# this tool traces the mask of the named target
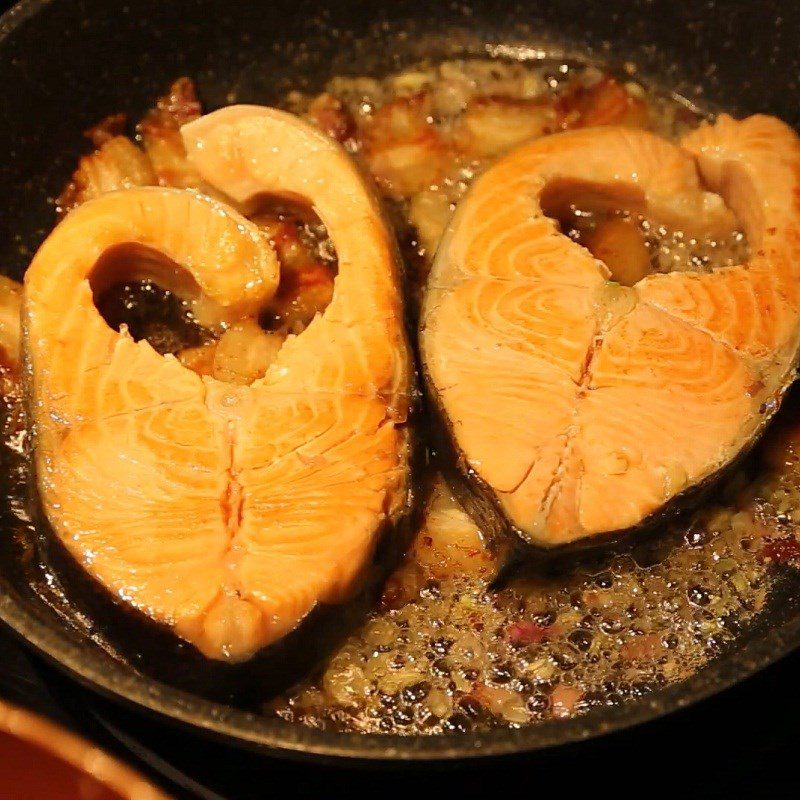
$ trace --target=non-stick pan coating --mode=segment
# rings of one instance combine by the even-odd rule
[[[0,263],[4,272],[18,278],[54,219],[52,203],[85,145],[80,132],[107,114],[124,109],[136,117],[179,74],[194,77],[208,109],[233,101],[271,102],[290,85],[316,88],[331,74],[383,73],[421,58],[485,52],[530,57],[565,54],[600,61],[633,62],[644,76],[708,108],[722,107],[737,113],[768,112],[800,125],[800,5],[787,1],[676,3],[672,0],[552,0],[515,4],[492,2],[426,4],[414,0],[320,3],[297,0],[236,2],[232,0],[25,0],[0,20],[0,153],[0,199]],[[800,579],[782,579],[761,622],[724,654],[689,680],[625,705],[595,710],[579,718],[469,736],[401,737],[322,732],[259,717],[204,701],[148,679],[103,652],[84,635],[70,629],[28,586],[17,547],[10,545],[13,516],[6,510],[0,517],[6,541],[0,544],[0,620],[82,682],[111,696],[245,746],[299,755],[345,756],[364,759],[436,759],[518,752],[583,739],[659,716],[729,686],[800,645]]]

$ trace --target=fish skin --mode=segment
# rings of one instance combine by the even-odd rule
[[[440,421],[440,449],[449,454],[452,477],[461,482],[468,507],[496,536],[514,535],[522,546],[540,550],[593,545],[645,528],[688,504],[749,450],[776,410],[794,375],[800,340],[800,144],[791,129],[773,118],[759,116],[738,122],[723,114],[714,124],[705,124],[676,145],[644,132],[608,127],[553,135],[520,147],[482,175],[458,206],[437,252],[420,321],[420,346],[427,394]],[[698,235],[710,235],[730,224],[731,212],[744,228],[752,252],[746,263],[705,273],[650,275],[628,290],[607,283],[608,270],[586,250],[562,235],[542,211],[542,197],[563,182],[580,191],[622,197],[656,219]],[[526,292],[543,294],[547,291],[564,294],[549,319],[523,314],[510,298]],[[542,376],[544,363],[566,365],[570,382]],[[703,187],[721,193],[730,211],[713,200]],[[501,287],[490,298],[483,285],[490,280]]]
[[[133,242],[165,254],[194,278],[175,288],[203,300],[205,312],[221,321],[257,311],[273,295],[279,281],[277,256],[255,226],[223,203],[187,191],[155,188],[113,192],[71,211],[45,242],[26,273],[23,320],[27,386],[39,496],[58,542],[113,596],[184,638],[208,658],[239,663],[294,632],[318,605],[343,603],[357,591],[383,534],[395,535],[411,510],[410,472],[414,374],[405,329],[396,246],[381,217],[374,193],[339,146],[290,114],[257,107],[232,107],[184,126],[184,134],[193,163],[208,183],[240,203],[261,192],[310,200],[327,226],[340,257],[333,301],[304,332],[290,339],[264,377],[244,387],[200,376],[143,342],[109,328],[95,307],[89,278],[98,260],[117,244]]]

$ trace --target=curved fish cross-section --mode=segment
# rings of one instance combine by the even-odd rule
[[[90,201],[70,213],[43,244],[26,274],[23,325],[39,495],[54,532],[72,556],[109,592],[194,645],[205,657],[240,662],[292,631],[319,604],[338,604],[353,594],[382,534],[406,517],[410,495],[408,416],[413,372],[405,333],[395,246],[370,189],[339,145],[291,115],[259,107],[232,107],[197,120],[182,130],[190,153],[205,182],[240,203],[263,193],[312,203],[337,248],[339,265],[332,302],[301,334],[290,336],[264,376],[243,387],[196,374],[171,355],[161,356],[147,343],[108,326],[94,305],[92,283],[116,248],[146,248],[158,281],[196,303],[201,320],[218,323],[257,313],[278,289],[279,263],[265,234],[227,205],[186,191],[154,188],[124,190]]]
[[[421,320],[421,350],[428,394],[446,432],[443,441],[458,467],[470,509],[496,532],[512,531],[526,543],[547,548],[626,532],[653,521],[688,497],[749,448],[775,410],[792,379],[800,340],[800,145],[794,132],[778,120],[762,116],[736,121],[724,115],[673,144],[646,132],[607,127],[548,136],[512,152],[480,177],[458,207],[436,255]],[[731,211],[747,236],[750,254],[745,264],[708,271],[649,275],[628,288],[612,282],[606,265],[564,234],[542,209],[544,193],[570,183],[611,202],[636,208],[653,219],[701,237],[729,225]]]

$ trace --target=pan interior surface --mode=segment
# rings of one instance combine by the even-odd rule
[[[273,103],[291,87],[317,92],[330,74],[386,74],[419,61],[475,55],[535,60],[549,56],[581,58],[591,63],[635,63],[639,74],[705,108],[724,108],[735,113],[770,112],[797,126],[796,86],[770,77],[797,75],[796,48],[788,38],[800,16],[790,3],[770,2],[754,10],[744,3],[722,3],[713,8],[676,8],[670,3],[617,2],[610,5],[477,3],[469,9],[422,11],[409,1],[388,4],[369,19],[355,0],[322,9],[310,2],[231,7],[217,0],[174,5],[137,0],[120,11],[96,0],[34,2],[22,2],[0,21],[1,98],[8,117],[0,138],[8,157],[0,170],[0,191],[6,201],[2,224],[3,272],[18,278],[53,221],[52,199],[66,181],[83,146],[80,132],[108,113],[123,109],[137,115],[177,74],[193,75],[209,109],[232,102]],[[324,732],[252,714],[191,695],[146,677],[105,647],[106,637],[91,619],[79,618],[67,603],[45,603],[30,579],[34,551],[24,509],[7,506],[1,510],[5,536],[0,547],[0,618],[23,638],[87,685],[174,720],[260,749],[372,759],[440,759],[518,752],[585,738],[652,718],[729,686],[800,644],[800,581],[788,570],[777,579],[768,607],[728,650],[686,681],[612,708],[596,709],[578,718],[463,736],[412,737]],[[15,455],[7,453],[4,474],[9,485],[25,479]],[[747,57],[734,48],[736,30],[752,30]],[[59,52],[59,59],[42,59],[42,52]]]

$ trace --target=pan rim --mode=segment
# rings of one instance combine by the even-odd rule
[[[441,734],[429,736],[322,731],[300,724],[264,717],[194,695],[148,677],[119,662],[99,648],[85,649],[66,627],[53,627],[25,609],[10,593],[0,594],[0,622],[41,656],[71,678],[111,700],[210,738],[265,754],[305,760],[383,762],[445,761],[518,755],[584,741],[653,721],[720,693],[782,659],[800,645],[800,613],[780,625],[755,632],[748,642],[718,657],[688,679],[619,706],[593,709],[581,716],[532,724],[514,729],[502,728],[474,734]]]
[[[207,737],[265,754],[289,758],[322,761],[360,760],[369,763],[387,762],[444,761],[517,755],[578,742],[621,731],[660,718],[718,694],[782,659],[800,646],[800,611],[780,624],[755,631],[732,652],[718,656],[690,678],[615,707],[594,709],[575,718],[537,723],[514,729],[498,729],[476,734],[445,734],[421,736],[323,731],[295,723],[263,717],[193,695],[152,679],[115,660],[98,647],[85,648],[66,626],[55,626],[36,617],[12,591],[0,590],[0,622],[36,652],[73,679],[105,697]],[[56,0],[20,0],[0,17],[0,44],[12,36],[18,28]]]

